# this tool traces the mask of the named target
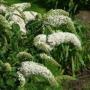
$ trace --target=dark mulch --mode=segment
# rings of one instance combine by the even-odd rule
[[[62,89],[65,90],[90,90],[90,69],[88,69],[86,70],[81,72],[78,76],[78,80],[68,81],[63,84],[65,88]]]

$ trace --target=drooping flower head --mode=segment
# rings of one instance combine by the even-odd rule
[[[24,11],[23,14],[24,14],[26,25],[29,21],[34,20],[35,20],[38,13],[33,11]]]
[[[50,45],[54,47],[55,46],[59,45],[63,43],[71,43],[76,46],[76,47],[81,48],[81,43],[79,39],[75,34],[67,32],[56,32],[58,33],[54,33],[50,35],[48,35],[48,40],[47,40],[49,44]]]
[[[58,84],[57,83],[53,75],[50,71],[50,70],[45,67],[41,64],[36,63],[31,61],[26,61],[21,63],[21,67],[19,68],[19,72],[23,74],[23,76],[27,77],[27,78],[33,75],[39,75],[43,77],[47,80],[48,80],[51,85],[53,86],[54,84],[54,86]]]
[[[43,34],[41,34],[35,37],[35,39],[34,39],[34,44],[37,48],[45,51],[45,48],[48,48],[50,52],[55,46],[57,46],[63,43],[71,43],[76,46],[77,48],[81,48],[81,43],[80,40],[77,35],[73,34],[73,33],[69,33],[69,32],[56,32],[56,33],[53,33],[47,36]],[[44,47],[42,47],[42,43],[43,45],[48,45]],[[48,46],[48,47],[47,47]],[[48,47],[49,47],[49,48]]]
[[[6,13],[7,9],[7,6],[3,5],[5,4],[0,4],[0,14]]]
[[[62,29],[63,31],[63,28],[67,29],[68,31],[76,33],[75,27],[73,22],[71,18],[69,16],[68,12],[65,11],[60,9],[61,10],[58,9],[54,9],[56,10],[51,10],[46,13],[48,14],[45,14],[44,19],[44,24],[49,25],[52,27],[56,28],[57,29]]]
[[[36,20],[35,19],[37,15],[37,13],[33,11],[23,11],[26,9],[30,7],[32,5],[29,3],[16,3],[18,4],[14,4],[9,7],[8,6],[7,13],[6,12],[5,17],[7,17],[11,25],[14,23],[19,25],[20,29],[20,31],[24,33],[25,35],[27,31],[25,26],[26,26],[27,23],[32,20]]]
[[[39,35],[34,38],[34,43],[35,47],[36,47],[41,50],[43,50],[47,52],[51,51],[53,49],[50,47],[51,46],[47,44],[46,41],[46,35],[42,34]]]

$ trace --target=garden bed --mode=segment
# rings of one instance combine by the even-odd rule
[[[63,82],[63,88],[64,86],[63,90],[90,90],[90,69],[86,70],[85,70],[81,72],[82,73],[78,75],[78,80],[74,80]]]

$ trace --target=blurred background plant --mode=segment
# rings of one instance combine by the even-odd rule
[[[30,2],[36,3],[43,7],[44,7],[48,10],[54,8],[52,9],[56,9],[59,8],[67,11],[70,12],[71,15],[73,15],[77,13],[78,11],[83,9],[84,10],[90,10],[90,6],[89,8],[90,4],[90,0],[64,0],[66,1],[60,0],[33,0]],[[28,1],[30,0],[26,0]],[[24,0],[22,0],[22,1],[23,1]]]

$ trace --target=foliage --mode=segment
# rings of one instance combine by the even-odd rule
[[[44,7],[48,9],[53,9],[51,8],[55,9],[60,8],[58,9],[63,9],[69,12],[71,16],[72,15],[73,15],[77,13],[79,11],[77,10],[86,9],[90,10],[89,4],[90,6],[90,0],[64,0],[66,1],[62,0],[33,0],[32,2],[39,4],[39,5]],[[30,0],[26,0],[28,1]]]
[[[0,89],[3,90],[41,90],[39,89],[48,90],[62,90],[62,86],[61,85],[63,80],[65,83],[65,80],[76,80],[77,74],[82,69],[87,66],[87,63],[90,59],[90,57],[86,52],[87,52],[85,46],[85,39],[84,34],[87,32],[82,32],[86,30],[86,28],[83,28],[83,25],[79,24],[78,20],[74,21],[69,17],[69,13],[63,10],[60,9],[56,10],[58,9],[53,10],[53,9],[48,12],[42,15],[39,13],[36,15],[34,20],[29,20],[29,22],[28,23],[24,22],[25,23],[26,33],[22,32],[20,29],[20,25],[14,22],[12,25],[9,20],[10,17],[8,15],[7,19],[5,16],[7,15],[0,15]],[[71,39],[65,43],[64,42],[54,46],[48,42],[48,37],[53,34],[60,32],[64,33],[68,32],[71,35],[71,33],[73,33],[72,35],[74,35],[81,41],[80,44],[81,44],[80,47],[82,48],[78,48],[73,45],[71,41],[71,44],[69,41],[74,39],[75,38]],[[44,42],[38,47],[37,48],[34,44],[37,42],[41,43],[40,41],[40,36],[38,39],[34,40],[34,38],[41,34],[43,35],[47,38],[42,39],[41,37],[41,41]],[[47,21],[47,18],[50,16],[48,15],[52,16],[52,17],[56,15],[57,18],[54,18],[52,24],[54,21],[54,28],[50,23],[52,22]],[[51,51],[48,51],[47,53],[47,49],[44,44],[48,44],[51,48],[52,47]],[[68,18],[63,24],[58,21],[63,21],[66,19],[62,19],[62,18],[58,16],[62,16],[63,14],[63,17]],[[25,20],[25,16],[23,19],[22,16],[24,15],[22,15],[24,11],[20,11],[20,19],[21,17],[24,21]],[[15,7],[13,10],[14,11],[18,11]],[[10,15],[12,15],[13,13],[14,12],[10,12]],[[40,48],[44,48],[46,49],[38,49]],[[18,16],[19,15],[15,14],[14,15]],[[57,23],[58,25],[60,27],[57,27]],[[29,12],[32,14],[30,10]],[[51,4],[51,0],[50,0],[50,2]],[[4,13],[7,14],[7,13],[8,12]],[[72,37],[73,36],[69,37],[72,38]],[[54,40],[54,38],[51,39]],[[86,53],[86,56],[84,54]],[[55,85],[52,84],[55,83]],[[55,2],[54,0],[52,1]],[[67,27],[68,25],[68,29]]]

